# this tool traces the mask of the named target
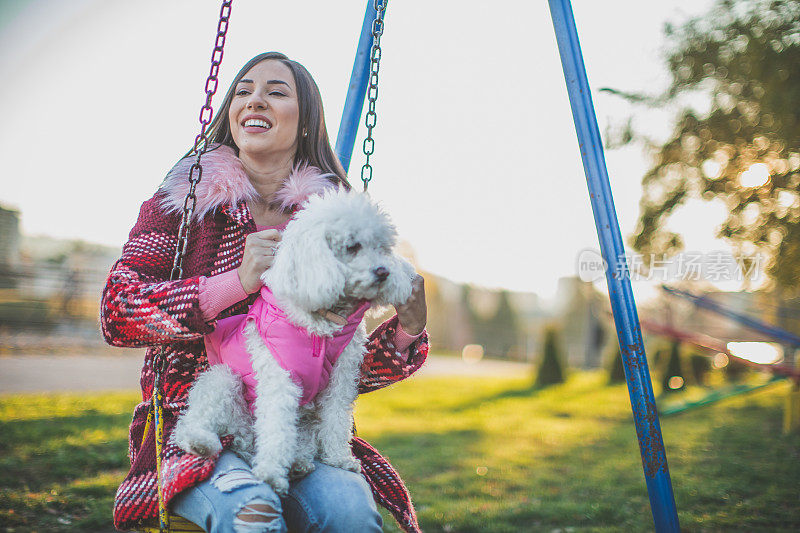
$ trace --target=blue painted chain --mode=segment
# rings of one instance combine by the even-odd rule
[[[365,122],[367,129],[367,135],[363,144],[363,151],[366,157],[365,162],[361,170],[361,176],[364,186],[364,191],[367,191],[368,185],[372,178],[373,169],[370,163],[370,157],[374,152],[374,141],[372,133],[377,121],[377,115],[375,109],[378,96],[378,87],[381,52],[380,40],[384,29],[384,23],[383,19],[388,0],[374,0],[374,7],[376,11],[376,16],[372,26],[373,43],[371,48],[370,61],[370,76],[367,97],[369,102]]]

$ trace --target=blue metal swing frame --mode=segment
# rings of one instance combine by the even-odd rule
[[[656,532],[676,532],[680,530],[664,445],[635,303],[629,278],[618,273],[628,272],[623,242],[612,197],[602,144],[570,1],[566,0],[548,0],[556,35],[589,191],[602,256],[607,265],[606,276],[613,314],[625,369],[626,378]],[[348,170],[367,89],[369,73],[372,23],[376,16],[373,0],[368,1],[336,144],[336,152],[345,169]]]

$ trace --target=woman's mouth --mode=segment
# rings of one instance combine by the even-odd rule
[[[272,124],[268,120],[261,118],[249,118],[244,121],[243,126],[244,131],[250,133],[257,133],[269,131],[272,127]]]

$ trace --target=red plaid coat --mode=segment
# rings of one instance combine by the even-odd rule
[[[154,378],[152,364],[156,345],[166,345],[167,369],[163,376],[165,443],[162,460],[163,494],[168,503],[176,494],[207,478],[213,470],[215,458],[203,458],[188,454],[170,442],[171,432],[185,402],[187,392],[198,373],[208,367],[202,336],[215,326],[203,320],[198,299],[199,275],[210,276],[234,269],[241,263],[246,235],[257,229],[244,201],[223,205],[205,215],[200,223],[193,223],[187,255],[184,260],[184,280],[168,281],[176,246],[179,216],[163,207],[165,195],[162,191],[142,205],[139,217],[123,249],[122,257],[113,267],[103,292],[101,308],[102,331],[107,342],[115,346],[132,347],[148,346],[141,375],[142,401],[134,410],[129,437],[130,471],[117,491],[114,509],[114,524],[119,529],[135,528],[141,521],[157,517],[157,500],[154,433],[152,426],[144,436],[145,424],[152,394]],[[371,333],[362,370],[359,392],[369,392],[406,378],[422,365],[428,352],[428,336],[424,333],[411,345],[407,362],[400,359],[392,343],[398,319],[394,316]],[[411,499],[400,477],[378,451],[356,436],[351,445],[376,500],[391,512],[405,531],[419,531]],[[246,312],[255,294],[221,313],[219,318]],[[230,439],[222,439],[226,446]]]

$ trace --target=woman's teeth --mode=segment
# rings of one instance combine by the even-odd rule
[[[244,124],[245,127],[253,126],[266,128],[270,130],[271,126],[267,121],[259,119],[247,119]]]

